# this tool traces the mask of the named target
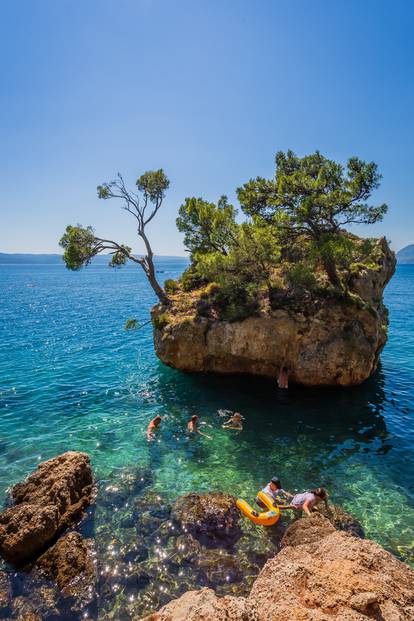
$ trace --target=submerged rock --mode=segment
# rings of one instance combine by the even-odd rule
[[[81,517],[83,510],[91,503],[93,491],[93,480],[89,457],[84,453],[70,451],[40,464],[35,472],[28,477],[26,481],[13,486],[11,495],[15,505],[0,513],[0,554],[6,560],[13,563],[20,563],[31,560],[45,548],[55,537]]]
[[[11,587],[10,583],[9,578],[6,572],[0,571],[0,616],[6,614],[11,602]]]
[[[71,532],[62,537],[37,560],[36,564],[44,573],[47,577],[55,581],[64,596],[73,599],[71,606],[72,610],[80,610],[92,603],[96,597],[97,580],[96,553],[93,539],[84,540],[79,533]]]
[[[171,519],[180,525],[183,531],[191,534],[195,537],[211,545],[232,545],[242,534],[239,524],[240,514],[235,504],[236,498],[231,495],[218,492],[199,494],[192,493],[181,497],[176,501],[171,514]]]
[[[323,505],[318,506],[317,511],[328,519],[335,528],[337,530],[342,530],[350,533],[355,536],[362,538],[364,537],[364,530],[360,522],[354,517],[339,506],[329,503],[328,508]]]
[[[209,317],[201,317],[176,295],[167,309],[159,304],[153,309],[154,337],[155,351],[162,362],[177,369],[189,372],[212,372],[226,374],[238,373],[265,376],[273,378],[277,377],[281,367],[287,366],[291,381],[308,386],[330,385],[347,386],[360,384],[376,370],[380,353],[387,339],[388,313],[382,302],[383,289],[395,271],[395,257],[384,238],[377,241],[378,260],[373,269],[363,269],[349,282],[351,296],[323,295],[309,309],[303,302],[292,308],[281,305],[273,310],[267,307],[241,321],[222,321]]]

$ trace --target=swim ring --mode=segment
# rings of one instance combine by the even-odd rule
[[[258,497],[269,510],[265,512],[259,512],[254,509],[243,499],[237,499],[236,504],[240,511],[255,524],[265,526],[272,526],[280,519],[280,510],[273,505],[273,500],[266,494],[261,491],[257,495]]]

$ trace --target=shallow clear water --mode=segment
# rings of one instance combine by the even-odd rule
[[[0,496],[5,499],[8,487],[24,477],[41,461],[69,449],[86,451],[91,455],[96,475],[103,486],[132,465],[149,467],[155,475],[153,489],[164,494],[170,502],[184,492],[217,489],[252,499],[258,488],[276,473],[287,489],[298,490],[322,484],[327,486],[334,500],[360,519],[368,536],[414,564],[414,329],[414,266],[400,266],[386,290],[385,301],[390,311],[389,339],[377,374],[361,386],[346,390],[311,390],[294,387],[285,395],[278,394],[273,382],[243,378],[188,376],[163,366],[153,353],[151,325],[129,332],[124,330],[125,319],[133,317],[146,322],[154,297],[141,272],[131,267],[116,271],[99,264],[75,274],[58,265],[37,266],[0,266]],[[245,429],[241,434],[221,430],[219,410],[224,409],[241,411],[246,418]],[[206,431],[213,439],[189,440],[183,431],[192,413],[200,414]],[[177,277],[186,265],[185,259],[159,259],[160,279]],[[148,446],[143,431],[157,412],[164,418],[157,442]],[[105,524],[105,513],[100,517],[99,506],[95,518],[96,533]],[[128,529],[122,534],[128,546]]]

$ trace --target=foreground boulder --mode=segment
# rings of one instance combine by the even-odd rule
[[[177,369],[189,372],[211,372],[225,374],[249,374],[276,378],[282,366],[288,367],[291,380],[302,385],[315,386],[325,385],[348,386],[360,384],[374,372],[387,337],[388,313],[382,302],[383,289],[395,271],[395,256],[383,237],[376,244],[377,259],[372,268],[364,268],[351,278],[349,285],[350,296],[319,295],[316,301],[300,303],[287,307],[283,300],[286,292],[280,291],[282,301],[259,309],[245,319],[231,322],[208,316],[201,316],[197,310],[203,301],[202,290],[189,293],[181,292],[172,297],[170,307],[159,305],[152,310],[155,351],[162,362]]]
[[[208,544],[232,545],[241,535],[239,524],[240,514],[236,506],[236,498],[231,495],[218,492],[199,494],[192,493],[181,497],[175,502],[170,518],[180,525],[182,530],[189,533],[198,539]]]
[[[93,480],[89,457],[85,453],[75,452],[66,452],[64,454],[40,464],[35,472],[29,476],[25,482],[15,485],[10,495],[15,504],[0,514],[0,554],[5,560],[17,564],[32,560],[66,528],[76,522],[81,517],[83,510],[91,503],[93,491]]]
[[[79,533],[71,532],[62,537],[37,560],[36,565],[49,578],[56,582],[64,597],[70,597],[74,602],[70,608],[79,610],[92,603],[96,596],[97,577],[96,562],[96,554],[93,539],[84,540]]]
[[[246,621],[347,621],[366,621],[370,619],[385,621],[412,621],[414,617],[414,571],[374,542],[358,538],[349,533],[335,530],[329,520],[317,514],[296,521],[284,541],[285,546],[279,554],[267,562],[254,583],[248,598],[219,598],[210,590],[191,591],[163,607],[159,612],[147,617],[146,621],[177,621],[199,619],[205,621],[214,621],[240,619]]]

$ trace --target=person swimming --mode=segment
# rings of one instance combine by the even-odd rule
[[[244,417],[239,413],[237,412],[226,421],[222,424],[222,428],[227,429],[239,430],[243,430],[243,421]]]
[[[198,427],[199,416],[195,415],[193,415],[187,425],[187,430],[191,433],[195,433],[205,437],[211,440],[212,438],[206,434],[203,433]]]
[[[281,482],[279,478],[275,476],[271,480],[261,491],[271,498],[276,506],[279,496],[284,496],[289,499],[289,498],[293,499],[294,495],[287,491],[282,488]],[[262,508],[266,508],[263,502],[256,496],[255,502]]]
[[[162,420],[162,416],[158,415],[153,419],[152,419],[147,428],[146,432],[147,440],[150,441],[154,440],[155,438],[154,432],[159,428]]]
[[[319,487],[310,491],[294,495],[289,505],[278,505],[279,509],[282,510],[291,509],[304,511],[309,517],[313,508],[323,500],[327,506],[328,495],[326,491],[323,487]]]

